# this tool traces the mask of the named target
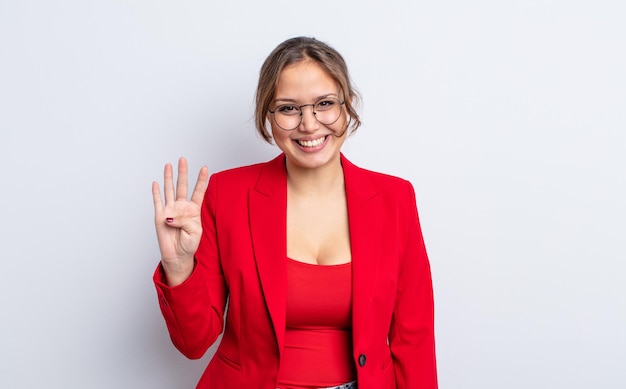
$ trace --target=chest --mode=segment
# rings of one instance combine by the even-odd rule
[[[350,232],[346,200],[344,195],[324,200],[318,199],[291,199],[287,204],[286,226],[287,230],[287,255],[292,258],[305,263],[325,265],[334,265],[351,262]]]

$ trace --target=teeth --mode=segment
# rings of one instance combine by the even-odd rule
[[[315,140],[311,140],[307,141],[308,140],[300,140],[296,141],[302,146],[307,147],[314,147],[319,146],[324,142],[325,138],[326,137],[322,137]]]

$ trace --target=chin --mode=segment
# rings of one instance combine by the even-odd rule
[[[302,153],[292,154],[286,153],[288,159],[292,164],[302,168],[311,169],[315,169],[324,167],[329,165],[334,162],[339,161],[340,157],[339,151],[331,153],[326,153],[312,154],[302,155]]]

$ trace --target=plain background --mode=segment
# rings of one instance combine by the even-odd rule
[[[626,288],[625,284],[626,108],[625,6],[623,1],[583,0],[433,1],[179,1],[149,0],[88,1],[0,0],[0,151],[1,175],[0,388],[193,388],[212,352],[199,361],[188,361],[171,346],[150,279],[159,259],[153,224],[150,182],[162,179],[162,165],[186,155],[195,174],[204,163],[213,171],[266,160],[278,153],[256,135],[251,118],[258,69],[268,53],[280,42],[295,35],[310,35],[330,43],[345,55],[363,99],[361,129],[345,143],[344,154],[360,166],[408,178],[414,183],[435,284],[438,358],[441,389],[626,388]]]

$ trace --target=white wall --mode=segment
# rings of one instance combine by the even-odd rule
[[[214,170],[270,159],[277,151],[256,137],[251,119],[256,76],[263,59],[276,44],[293,35],[313,35],[332,44],[345,55],[364,98],[363,127],[344,147],[345,154],[359,165],[409,178],[415,185],[435,283],[439,364],[441,388],[626,388],[625,207],[626,189],[625,4],[617,0],[401,1],[281,1],[16,1],[0,0],[0,155],[1,177],[0,388],[193,388],[209,358],[189,362],[170,345],[150,278],[159,258],[152,222],[151,180],[160,179],[163,164],[187,155],[194,172],[204,163]]]

